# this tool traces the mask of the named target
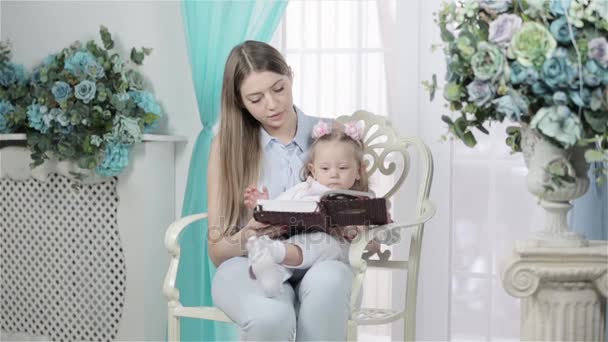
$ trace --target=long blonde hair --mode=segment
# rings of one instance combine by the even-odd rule
[[[320,142],[339,142],[346,143],[352,146],[354,150],[360,179],[356,180],[350,190],[369,191],[369,178],[364,166],[364,146],[362,142],[355,140],[349,136],[339,126],[333,128],[330,133],[324,135],[316,139],[311,146],[310,150],[301,172],[301,178],[304,182],[309,176],[312,177],[312,172],[309,170],[308,165],[314,162],[316,151]],[[334,126],[336,126],[337,122],[334,122]]]
[[[243,81],[253,72],[259,72],[268,71],[291,77],[290,69],[280,52],[268,44],[256,41],[245,41],[232,49],[225,65],[221,98],[221,120],[219,133],[220,163],[220,216],[224,225],[223,230],[224,234],[234,234],[251,214],[243,203],[243,195],[246,187],[251,184],[257,184],[261,170],[262,148],[260,142],[260,124],[249,112],[245,107],[240,90]]]

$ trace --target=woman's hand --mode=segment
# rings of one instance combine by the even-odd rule
[[[240,235],[242,250],[245,251],[245,244],[248,239],[253,236],[261,237],[265,235],[271,238],[276,238],[286,234],[288,231],[288,226],[274,226],[264,223],[259,222],[252,218],[240,231]]]

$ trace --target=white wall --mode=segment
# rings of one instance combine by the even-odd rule
[[[146,78],[163,109],[167,120],[159,129],[159,133],[165,133],[187,137],[189,142],[176,145],[176,193],[166,195],[176,197],[176,215],[180,215],[193,143],[201,127],[198,114],[187,51],[179,1],[2,1],[0,3],[0,39],[12,41],[13,60],[30,68],[43,60],[48,54],[57,52],[77,40],[84,42],[94,39],[100,42],[98,31],[101,24],[106,26],[113,35],[117,50],[127,59],[132,47],[149,47],[155,50],[148,56],[140,70]]]

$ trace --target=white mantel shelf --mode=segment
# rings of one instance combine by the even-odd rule
[[[167,135],[155,134],[143,134],[143,142],[186,142],[188,138],[181,136]],[[0,134],[0,141],[23,141],[27,140],[26,134]]]

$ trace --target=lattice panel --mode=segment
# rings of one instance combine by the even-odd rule
[[[126,277],[125,260],[121,245],[117,222],[118,199],[116,178],[93,185],[83,185],[77,192],[72,189],[73,181],[65,177],[54,174],[45,183],[36,180],[18,181],[0,178],[0,259],[1,271],[0,327],[2,331],[19,332],[48,337],[52,340],[76,340],[95,341],[116,339],[125,296]]]

